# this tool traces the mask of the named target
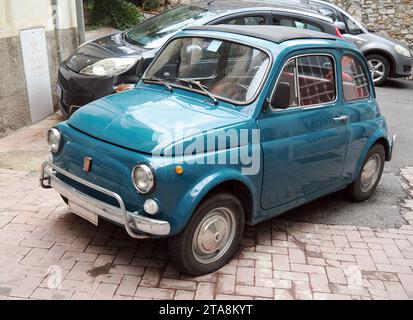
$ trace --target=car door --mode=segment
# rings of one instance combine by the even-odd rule
[[[357,166],[362,153],[369,138],[376,129],[373,120],[377,117],[379,110],[374,98],[374,88],[370,84],[368,74],[368,67],[362,62],[361,58],[349,52],[344,52],[341,61],[341,73],[343,90],[344,112],[349,117],[348,126],[348,146],[347,155],[343,172],[343,177],[351,179],[354,175]]]
[[[261,142],[264,162],[261,204],[264,209],[269,209],[318,192],[323,194],[339,182],[341,176],[344,163],[346,148],[346,119],[338,96],[336,66],[336,57],[332,51],[325,50],[309,54],[300,54],[289,59],[285,64],[276,85],[273,95],[277,95],[276,91],[280,85],[290,87],[290,98],[287,106],[282,109],[274,105],[261,114],[257,122],[261,133]]]

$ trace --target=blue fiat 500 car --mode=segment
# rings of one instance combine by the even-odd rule
[[[328,34],[290,28],[263,26],[227,26],[196,27],[187,29],[175,36],[164,46],[135,89],[98,100],[77,111],[69,121],[60,123],[47,134],[52,158],[42,166],[41,184],[60,193],[73,212],[97,225],[100,217],[124,227],[132,238],[168,237],[171,258],[186,274],[201,275],[214,271],[229,261],[238,248],[245,223],[253,225],[320,197],[345,188],[355,201],[365,201],[375,191],[381,177],[385,161],[390,161],[395,137],[389,138],[385,120],[376,102],[374,88],[365,58],[354,45]]]

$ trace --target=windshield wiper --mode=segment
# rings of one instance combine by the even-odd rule
[[[169,83],[162,79],[154,76],[152,76],[148,78],[144,78],[141,80],[146,81],[151,81],[156,82],[160,84],[165,86],[171,93],[173,90],[173,89],[171,85]]]
[[[214,104],[216,105],[218,104],[218,100],[212,93],[208,91],[208,87],[207,87],[198,81],[193,80],[178,78],[173,79],[176,80],[180,82],[185,83],[190,85],[190,87],[195,86],[197,87],[213,100]]]

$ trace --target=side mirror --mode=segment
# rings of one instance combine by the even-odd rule
[[[344,34],[345,32],[346,34],[347,29],[346,31],[346,26],[344,22],[340,21],[336,21],[334,24],[340,32]]]
[[[285,82],[280,82],[282,83],[279,83],[271,101],[271,105],[275,108],[282,109],[287,109],[290,105],[290,97],[291,93],[290,84]]]
[[[144,72],[143,68],[145,60],[142,56],[142,59],[141,57],[137,63],[136,68],[136,74],[138,81],[141,78]]]

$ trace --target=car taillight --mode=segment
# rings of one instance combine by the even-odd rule
[[[338,28],[336,26],[336,36],[337,36],[342,39],[344,39],[344,38],[342,34]]]

